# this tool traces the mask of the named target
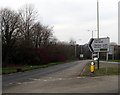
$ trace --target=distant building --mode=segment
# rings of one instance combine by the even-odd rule
[[[118,3],[118,43],[120,46],[120,0]]]

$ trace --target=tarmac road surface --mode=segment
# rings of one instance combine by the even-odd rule
[[[85,60],[83,61],[79,61],[62,64],[58,65],[43,69],[30,71],[22,73],[3,76],[3,93],[118,93],[118,75],[104,76],[88,77],[84,76],[80,76],[80,74],[83,70],[84,67],[88,61],[89,60]],[[24,75],[24,79],[19,77],[23,77]],[[45,72],[47,73],[42,73]]]

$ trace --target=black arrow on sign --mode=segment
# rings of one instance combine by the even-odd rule
[[[94,51],[91,45],[92,45],[92,44],[94,40],[92,37],[89,42],[88,46],[91,52],[95,52]]]

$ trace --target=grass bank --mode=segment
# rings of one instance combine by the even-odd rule
[[[56,62],[52,63],[49,63],[45,65],[41,65],[31,66],[21,66],[17,67],[19,66],[13,67],[2,68],[2,71],[1,69],[2,73],[3,74],[7,74],[19,72],[22,72],[35,69],[44,68],[55,65],[60,64],[62,64],[62,62]]]
[[[120,62],[120,60],[109,60],[107,61],[116,62]]]
[[[108,62],[120,62],[120,60],[108,60]],[[105,61],[107,60],[103,60],[101,61]]]
[[[120,68],[119,70],[120,65],[119,67],[120,64],[104,63],[100,63],[100,68],[98,71],[97,67],[97,63],[95,66],[94,76],[95,74],[95,76],[104,75],[116,75],[120,74]],[[90,68],[90,61],[89,64],[88,63],[82,75],[85,76],[90,76],[91,75]]]
[[[43,68],[47,68],[47,67],[55,65],[62,64],[75,61],[79,61],[76,59],[72,60],[68,60],[64,62],[57,62],[49,63],[45,65],[41,65],[29,66],[14,66],[3,68],[0,69],[0,73],[5,74],[15,73],[18,72],[22,72],[31,70]]]

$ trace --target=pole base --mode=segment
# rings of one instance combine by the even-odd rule
[[[88,74],[92,77],[96,76],[95,75],[95,73],[94,72],[90,72],[90,74]]]

